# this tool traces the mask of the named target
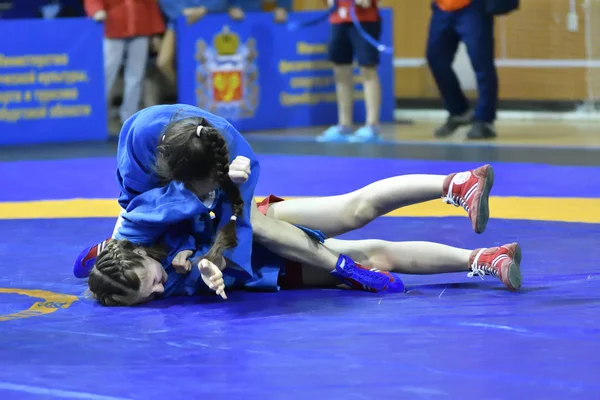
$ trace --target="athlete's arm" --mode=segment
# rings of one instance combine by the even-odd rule
[[[189,237],[189,230],[188,223],[199,215],[208,211],[199,199],[191,192],[184,188],[182,184],[172,182],[163,188],[156,188],[136,196],[130,203],[122,216],[124,220],[115,235],[115,239],[126,239],[137,244],[154,244],[165,234],[167,230],[176,226],[182,237],[180,250],[193,250],[194,248]]]

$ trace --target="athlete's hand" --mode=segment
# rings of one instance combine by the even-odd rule
[[[203,259],[198,263],[198,267],[201,273],[201,276],[205,284],[218,295],[226,300],[227,298],[225,291],[225,286],[222,273],[220,269],[216,265],[207,259]]]
[[[237,21],[244,19],[245,15],[244,16],[244,11],[239,7],[233,7],[228,10],[229,17]]]
[[[105,10],[98,10],[92,17],[92,19],[97,22],[102,22],[106,20],[107,15]]]
[[[177,273],[183,274],[188,273],[191,269],[192,264],[189,258],[193,255],[193,251],[189,250],[185,250],[178,253],[175,257],[172,262],[172,266],[173,266]]]
[[[279,7],[275,9],[274,14],[275,22],[278,23],[282,23],[287,21],[288,15],[287,10],[284,8]]]
[[[183,14],[186,18],[186,21],[188,25],[192,25],[194,24],[204,17],[207,13],[207,8],[202,6],[200,7],[186,8],[183,10]]]
[[[239,185],[245,183],[248,179],[251,172],[250,167],[250,161],[248,158],[241,156],[237,156],[230,165],[228,174],[233,183]]]

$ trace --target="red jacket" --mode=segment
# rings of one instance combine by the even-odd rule
[[[85,9],[88,16],[92,17],[98,11],[103,10],[106,12],[105,29],[105,36],[109,38],[125,38],[139,36],[150,36],[164,32],[165,28],[165,24],[156,0],[84,0]]]
[[[336,4],[337,6],[336,10],[331,15],[329,19],[330,23],[334,24],[347,23],[352,21],[349,13],[349,9],[352,3],[351,0],[337,0]],[[367,8],[356,6],[355,9],[357,20],[361,22],[375,22],[379,20],[379,16],[377,4],[379,0],[372,0],[372,4],[371,7]],[[413,0],[417,2],[422,0]]]

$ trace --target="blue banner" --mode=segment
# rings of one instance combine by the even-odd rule
[[[50,142],[85,141],[106,139],[108,134],[104,80],[102,44],[103,26],[85,18],[50,20],[0,20],[0,35],[2,42],[0,49],[0,145],[26,144]]]
[[[246,131],[332,125],[337,123],[337,109],[332,67],[327,60],[327,47],[330,25],[326,22],[296,31],[289,31],[284,24],[278,24],[274,22],[272,13],[247,13],[245,19],[239,22],[233,21],[226,15],[210,15],[193,25],[188,25],[182,17],[178,22],[177,29],[178,47],[178,89],[180,102],[197,106],[228,119],[241,131]],[[382,54],[379,70],[382,87],[382,122],[392,122],[395,104],[393,77],[393,55]],[[365,109],[361,84],[357,68],[356,75],[354,118],[358,124],[365,123]],[[381,40],[383,44],[392,46],[392,10],[382,8],[383,30]],[[306,21],[319,16],[323,12],[298,12],[289,14],[289,21]]]

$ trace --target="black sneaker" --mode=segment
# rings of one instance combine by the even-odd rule
[[[492,139],[497,137],[497,134],[493,124],[486,123],[478,121],[477,120],[467,134],[467,139],[475,140],[479,140]]]
[[[453,116],[449,116],[445,124],[434,131],[435,137],[440,138],[444,138],[449,136],[453,134],[459,128],[465,125],[470,125],[473,121],[473,112],[469,111],[464,114]]]

